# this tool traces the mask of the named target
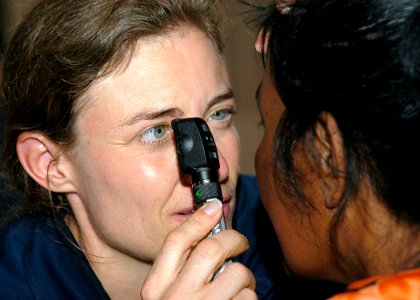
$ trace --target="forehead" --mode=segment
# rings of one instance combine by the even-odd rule
[[[130,114],[134,110],[141,110],[155,109],[170,105],[185,106],[198,105],[219,94],[225,93],[230,87],[229,79],[223,58],[215,45],[204,33],[193,27],[186,27],[162,35],[140,40],[127,62],[110,74],[94,83],[83,96],[80,101],[84,107],[83,110],[88,110],[90,106],[100,106],[104,109],[109,109],[111,114],[119,105],[118,110],[125,115]]]

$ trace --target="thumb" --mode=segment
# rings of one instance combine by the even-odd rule
[[[214,200],[206,203],[202,206],[185,221],[170,232],[167,236],[162,246],[159,254],[152,267],[143,286],[141,294],[143,299],[159,299],[171,285],[174,281],[183,267],[192,250],[202,239],[206,237],[213,227],[217,224],[223,213],[221,200]]]

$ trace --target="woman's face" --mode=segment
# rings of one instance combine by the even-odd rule
[[[325,278],[335,267],[332,263],[332,256],[328,245],[329,221],[331,216],[326,216],[320,200],[319,178],[313,176],[314,172],[307,166],[311,165],[301,146],[294,147],[294,161],[300,172],[307,179],[308,185],[299,182],[304,192],[311,201],[313,207],[308,207],[301,203],[297,204],[298,199],[292,199],[288,193],[282,190],[282,184],[279,179],[274,165],[273,154],[278,124],[285,111],[285,107],[274,86],[269,72],[265,70],[257,95],[257,100],[264,128],[264,134],[256,154],[256,172],[262,200],[273,224],[283,251],[285,262],[292,273],[301,276],[316,278]],[[327,271],[330,266],[331,270]]]
[[[190,182],[188,178],[180,174],[170,122],[175,118],[198,117],[205,119],[210,127],[218,147],[220,162],[219,176],[222,188],[225,214],[230,225],[239,165],[239,139],[232,120],[232,112],[236,109],[225,63],[213,44],[202,32],[188,27],[164,35],[141,40],[127,66],[123,66],[112,74],[94,83],[79,100],[78,106],[80,110],[76,121],[77,137],[74,147],[66,154],[71,163],[77,191],[67,195],[80,228],[84,245],[94,255],[129,256],[146,262],[153,261],[167,233],[173,228],[186,220],[194,208]]]

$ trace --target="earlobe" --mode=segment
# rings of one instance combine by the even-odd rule
[[[70,175],[67,169],[66,161],[60,158],[60,149],[58,146],[43,135],[37,132],[31,132],[30,131],[21,133],[17,140],[16,150],[21,163],[26,172],[41,186],[53,192],[65,193],[73,190],[73,186]]]
[[[333,116],[326,112],[322,112],[319,117],[319,120],[315,128],[315,139],[314,144],[317,149],[320,172],[322,177],[323,187],[326,197],[325,203],[328,208],[336,208],[339,204],[344,190],[346,163],[345,150],[341,132]]]

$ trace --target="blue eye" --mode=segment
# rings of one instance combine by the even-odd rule
[[[222,110],[220,110],[213,113],[210,118],[213,120],[225,120],[228,116],[232,114],[232,112],[230,112],[226,109]]]
[[[163,142],[162,140],[166,135],[167,130],[166,126],[162,125],[158,125],[147,130],[140,136],[141,141],[148,144],[151,144]]]

